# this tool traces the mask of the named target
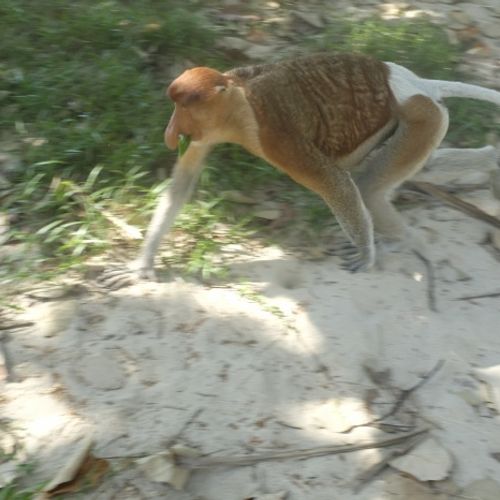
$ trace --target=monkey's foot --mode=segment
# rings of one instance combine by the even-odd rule
[[[156,281],[157,279],[153,268],[148,268],[144,267],[139,263],[135,261],[121,267],[115,267],[107,269],[97,278],[97,282],[100,286],[111,290],[115,290],[138,283],[142,281]]]
[[[346,240],[335,244],[334,246],[327,250],[327,254],[340,257],[342,260],[340,267],[345,270],[353,273],[358,272],[365,271],[369,269],[373,266],[375,259],[374,247],[366,247],[361,249]]]

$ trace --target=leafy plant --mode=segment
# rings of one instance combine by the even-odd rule
[[[361,21],[350,21],[340,20],[334,23],[326,30],[325,34],[318,37],[313,43],[318,47],[329,50],[355,51],[369,54],[380,59],[397,63],[409,68],[424,76],[436,78],[446,78],[454,74],[458,56],[457,48],[448,41],[445,31],[425,18],[388,20],[374,18]]]
[[[152,180],[151,169],[174,162],[174,154],[167,153],[163,143],[162,132],[171,110],[171,105],[164,96],[164,87],[171,78],[170,67],[183,59],[210,61],[213,57],[212,46],[214,34],[198,14],[185,11],[185,2],[170,0],[159,2],[152,0],[137,3],[121,1],[96,2],[53,0],[6,0],[0,3],[0,30],[3,34],[0,49],[0,97],[2,101],[0,148],[7,142],[16,146],[14,153],[22,161],[12,178],[12,184],[2,197],[2,204],[16,222],[10,236],[11,242],[35,243],[39,250],[37,260],[42,265],[54,258],[75,262],[91,249],[99,250],[108,244],[106,224],[101,214],[103,206],[126,203],[143,214],[141,199],[148,196]]]
[[[32,487],[26,487],[21,484],[21,481],[28,478],[33,468],[33,464],[29,463],[19,465],[18,469],[19,471],[19,477],[8,484],[0,488],[0,500],[31,500],[36,497],[39,492],[43,487],[43,483]]]
[[[0,61],[0,129],[0,150],[6,147],[19,162],[8,188],[0,192],[1,203],[13,222],[9,242],[18,243],[26,255],[20,271],[19,258],[1,261],[0,280],[32,275],[36,271],[40,277],[80,264],[85,256],[109,246],[109,223],[103,214],[106,209],[142,227],[147,223],[158,194],[168,181],[158,182],[157,170],[168,170],[177,155],[164,149],[162,133],[172,108],[164,94],[165,85],[178,71],[171,69],[189,59],[190,63],[226,67],[230,64],[213,49],[216,32],[192,7],[197,3],[175,0],[132,2],[117,0],[90,2],[83,0],[3,0],[0,4]],[[215,150],[202,177],[194,203],[187,207],[177,224],[177,231],[187,235],[185,247],[166,261],[206,277],[222,272],[217,255],[221,244],[243,238],[253,217],[242,209],[236,217],[234,207],[222,201],[217,194],[224,190],[256,188],[263,185],[276,185],[275,199],[293,203],[298,220],[308,221],[314,230],[320,230],[332,217],[321,201],[263,162],[234,145],[222,145]],[[449,43],[443,30],[426,19],[389,21],[374,19],[362,21],[339,20],[305,43],[303,51],[357,50],[407,66],[425,77],[456,78],[457,48]],[[451,128],[448,139],[466,146],[483,144],[486,131],[495,130],[492,106],[460,100],[451,104]],[[231,227],[222,238],[213,238],[218,223]],[[265,226],[252,224],[265,235]]]

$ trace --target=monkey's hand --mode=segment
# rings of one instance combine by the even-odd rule
[[[369,247],[359,248],[348,241],[344,240],[335,244],[332,248],[328,249],[327,253],[341,258],[343,262],[340,267],[343,269],[354,273],[368,270],[373,266],[375,258],[375,251],[373,247]]]
[[[145,266],[139,259],[119,267],[113,267],[105,270],[97,279],[97,283],[102,287],[112,290],[117,290],[121,288],[135,284],[142,281],[158,281],[153,267]]]

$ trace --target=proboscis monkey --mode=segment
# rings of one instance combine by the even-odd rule
[[[131,275],[147,278],[154,277],[154,258],[162,238],[171,227],[180,209],[193,191],[206,156],[215,145],[224,142],[236,143],[291,176],[294,180],[320,195],[331,209],[352,244],[351,250],[344,254],[344,268],[353,271],[367,270],[373,265],[375,257],[374,232],[383,240],[407,240],[408,230],[389,199],[395,188],[418,171],[441,142],[448,128],[448,113],[441,99],[448,97],[466,97],[489,101],[500,106],[500,92],[465,83],[423,79],[401,66],[358,54],[330,54],[303,57],[283,62],[237,68],[224,73],[205,67],[198,67],[185,71],[168,86],[167,94],[175,102],[175,109],[165,132],[165,143],[172,149],[177,147],[180,135],[190,136],[191,141],[185,153],[177,159],[171,183],[161,196],[148,230],[140,255],[126,271],[108,272],[104,282],[113,287],[130,280]],[[361,162],[364,168],[353,180],[355,169]],[[368,159],[368,153],[379,147]]]

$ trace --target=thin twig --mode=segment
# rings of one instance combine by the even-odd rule
[[[200,407],[193,412],[190,417],[186,420],[178,431],[173,437],[168,440],[167,445],[168,448],[172,446],[175,442],[180,440],[181,437],[186,430],[198,417],[204,410],[204,409]]]
[[[428,306],[431,311],[435,312],[439,312],[437,308],[436,302],[435,291],[435,280],[434,269],[430,260],[416,250],[414,250],[415,255],[423,262],[426,268],[427,272],[427,296]]]
[[[396,448],[387,453],[385,457],[379,462],[357,475],[353,482],[353,491],[357,493],[369,482],[387,467],[391,461],[395,458],[406,454],[427,438],[427,434],[423,433],[408,440],[402,447]]]
[[[0,324],[0,330],[8,330],[31,326],[35,323],[30,321],[25,321],[23,322],[9,322]]]
[[[450,185],[436,184],[431,184],[444,192],[453,194],[462,192],[472,192],[474,191],[488,189],[488,183],[469,183],[467,184],[454,184]],[[398,197],[403,197],[403,198],[407,195],[422,195],[428,197],[429,193],[426,193],[419,189],[416,189],[416,186],[411,183],[419,181],[406,181],[401,187],[398,192],[398,196],[396,197],[396,201],[398,201]]]
[[[472,204],[465,201],[460,198],[429,182],[415,181],[406,181],[405,187],[428,194],[439,199],[448,205],[472,217],[480,220],[496,228],[500,228],[500,219],[489,214]]]
[[[428,427],[422,427],[413,431],[389,438],[364,443],[326,446],[314,448],[282,451],[251,455],[219,457],[183,458],[179,460],[179,465],[192,469],[200,469],[223,466],[229,466],[233,467],[251,465],[264,461],[269,461],[289,459],[303,459],[327,455],[340,454],[362,450],[386,447],[401,443],[416,436],[426,433],[431,429]]]
[[[445,185],[441,184],[437,185],[438,188],[443,190],[449,193],[468,192],[479,190],[489,189],[488,183],[466,183],[468,184],[463,184]]]
[[[296,430],[303,430],[303,427],[295,426],[287,423],[283,421],[276,421],[276,423],[286,428],[288,428]]]
[[[202,469],[220,467],[237,467],[251,465],[264,461],[269,461],[291,459],[304,459],[328,455],[340,454],[359,451],[367,449],[371,449],[388,447],[402,443],[421,435],[425,437],[430,430],[430,426],[425,426],[393,437],[379,440],[356,444],[334,445],[313,448],[292,450],[266,453],[250,455],[211,457],[215,452],[205,454],[203,457],[194,457],[176,456],[177,465],[189,469]],[[128,455],[103,456],[99,457],[109,460],[124,459],[134,459],[143,458],[151,455],[151,452]]]
[[[487,298],[491,298],[500,297],[500,292],[490,292],[492,293],[487,293],[476,295],[468,296],[464,296],[453,299],[455,300],[469,300]]]
[[[397,400],[391,409],[385,414],[375,420],[375,422],[379,422],[388,418],[394,415],[399,410],[410,395],[420,388],[426,383],[441,369],[444,364],[444,360],[440,359],[432,369],[426,374],[422,377],[420,381],[413,386],[408,389],[402,390]]]
[[[440,359],[430,371],[422,377],[420,381],[408,389],[401,390],[398,398],[389,410],[381,416],[367,423],[354,425],[343,431],[342,433],[346,434],[359,427],[373,426],[381,423],[386,419],[396,414],[412,393],[419,389],[433,377],[441,368],[444,364],[444,360]]]
[[[193,412],[189,419],[185,422],[177,434],[179,436],[184,433],[187,428],[193,423],[204,410],[204,408],[199,407],[201,408],[199,408]]]

